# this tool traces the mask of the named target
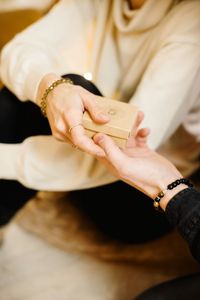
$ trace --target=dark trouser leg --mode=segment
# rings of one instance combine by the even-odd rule
[[[4,87],[0,92],[0,143],[19,143],[29,136],[37,135],[42,134],[50,134],[50,129],[47,120],[42,116],[38,107],[34,104],[29,101],[24,103],[20,101],[9,91]],[[6,224],[10,219],[25,203],[28,199],[36,193],[37,191],[26,188],[16,181],[10,180],[0,180],[0,225]]]
[[[195,273],[197,274],[193,274],[165,282],[149,289],[134,299],[137,300],[180,300],[178,299],[185,300],[199,300],[200,298],[200,273]]]
[[[165,215],[156,211],[153,207],[152,200],[140,192],[121,181],[115,183],[91,189],[71,192],[71,197],[73,204],[82,210],[98,229],[106,235],[109,239],[113,239],[128,244],[139,243],[151,240],[160,237],[171,229]]]

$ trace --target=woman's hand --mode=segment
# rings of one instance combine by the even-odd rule
[[[107,167],[109,171],[117,177],[141,191],[153,199],[154,199],[161,190],[165,190],[168,184],[181,177],[182,177],[178,170],[166,159],[150,149],[147,144],[147,138],[149,134],[149,130],[147,128],[139,129],[138,128],[143,118],[143,113],[138,113],[137,125],[135,131],[128,141],[126,147],[123,151],[118,148],[112,139],[105,135],[99,133],[93,138],[96,144],[100,146],[104,151],[106,156],[103,158],[99,158]],[[162,201],[162,206],[164,210],[167,203],[179,189],[183,189],[183,187],[179,186],[175,189],[168,192]]]
[[[97,123],[105,123],[109,121],[108,117],[98,106],[96,102],[96,96],[79,86],[72,85],[68,84],[60,84],[49,93],[47,97],[47,109],[46,111],[48,120],[52,131],[52,135],[57,139],[63,141],[69,142],[85,152],[98,156],[105,156],[104,152],[99,146],[95,144],[93,140],[86,136],[82,124],[82,119],[84,110],[87,110],[90,114],[93,120]],[[40,106],[41,99],[45,91],[55,80],[59,79],[59,77],[53,74],[47,74],[42,80],[39,86],[37,97],[37,102]]]

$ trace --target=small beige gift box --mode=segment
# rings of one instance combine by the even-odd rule
[[[136,106],[115,100],[103,97],[98,96],[97,101],[98,105],[107,113],[110,118],[110,122],[103,124],[98,124],[93,121],[90,116],[88,112],[86,111],[83,116],[83,125],[85,129],[87,135],[92,138],[97,132],[104,133],[108,135],[113,138],[113,139],[120,148],[124,148],[133,128],[135,124],[138,111],[138,109]]]

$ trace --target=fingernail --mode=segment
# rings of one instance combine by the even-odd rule
[[[99,115],[101,118],[102,119],[105,121],[109,121],[109,117],[105,114],[104,113],[100,113],[100,115]]]
[[[100,157],[105,157],[105,153],[101,152],[97,152],[97,156]]]
[[[99,134],[97,134],[94,138],[96,143],[98,143],[102,141],[103,139],[103,135]]]

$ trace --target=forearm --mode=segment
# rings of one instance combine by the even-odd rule
[[[37,48],[23,44],[17,45],[14,41],[4,47],[1,56],[1,61],[0,66],[1,74],[1,78],[4,84],[22,101],[29,100],[36,102],[36,97],[39,84],[42,79],[46,74],[51,73],[56,70],[48,53]]]
[[[116,178],[109,174],[104,166],[92,157],[78,150],[74,150],[71,145],[56,140],[51,136],[35,136],[26,139],[23,143],[15,145],[11,144],[0,144],[0,158],[1,164],[0,179],[7,179],[16,180],[25,186],[37,190],[60,191],[68,191],[88,188],[107,184],[116,181]]]

